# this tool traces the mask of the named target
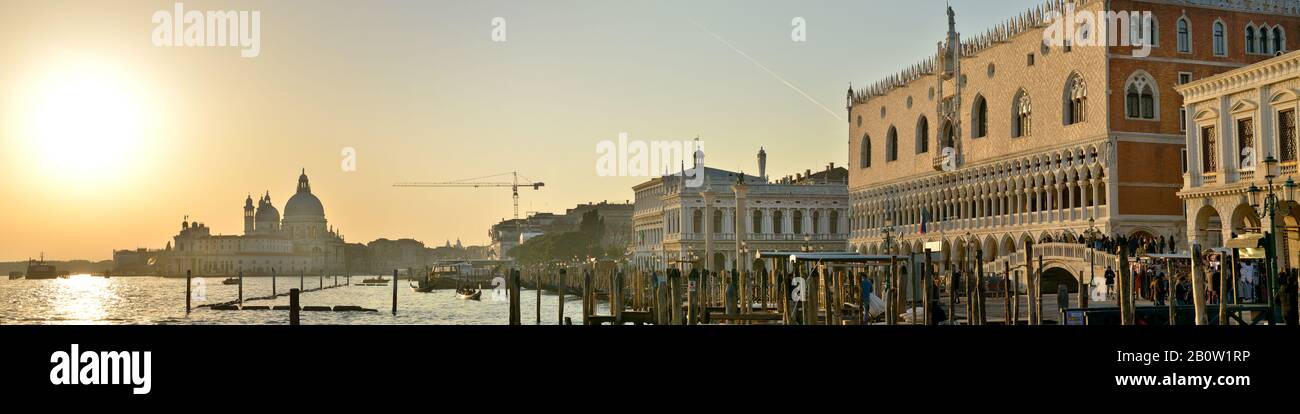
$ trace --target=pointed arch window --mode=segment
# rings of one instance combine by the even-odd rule
[[[898,144],[897,131],[895,127],[891,126],[887,134],[886,151],[886,161],[889,162],[896,161],[898,154]]]
[[[871,138],[868,134],[864,134],[860,145],[859,164],[859,168],[864,169],[871,167]]]
[[[1178,20],[1176,28],[1177,28],[1177,46],[1178,52],[1185,53],[1191,53],[1191,30],[1189,20],[1185,17],[1183,17]]]
[[[1086,121],[1086,109],[1087,95],[1086,84],[1081,75],[1076,73],[1066,80],[1064,95],[1065,99],[1063,112],[1065,125],[1071,125],[1080,123]]]
[[[1213,25],[1213,29],[1212,33],[1213,37],[1213,52],[1215,56],[1226,56],[1227,52],[1227,43],[1226,27],[1222,21],[1216,21]]]
[[[1272,44],[1271,40],[1270,31],[1267,26],[1260,27],[1259,44],[1258,49],[1260,53],[1265,54],[1272,54],[1271,48]]]
[[[1257,29],[1251,24],[1246,28],[1245,33],[1245,46],[1246,52],[1252,54],[1259,53],[1256,42],[1257,38]]]
[[[1272,31],[1273,33],[1273,46],[1272,53],[1283,53],[1287,51],[1284,29],[1280,26],[1275,26]]]
[[[916,129],[916,141],[915,145],[917,154],[925,153],[929,151],[929,129],[928,118],[924,116],[921,116],[918,121]]]
[[[1025,91],[1021,90],[1017,94],[1013,100],[1012,111],[1013,116],[1012,123],[1012,138],[1022,137],[1031,135],[1032,129],[1032,107],[1030,97]]]
[[[1143,18],[1135,19],[1130,26],[1130,38],[1134,46],[1145,44],[1155,47],[1159,45],[1159,39],[1158,24],[1154,14],[1145,14]]]
[[[987,136],[988,117],[987,102],[983,96],[976,96],[972,111],[972,138],[981,138]],[[945,141],[945,145],[951,145],[951,144]]]
[[[1125,86],[1126,96],[1126,116],[1131,119],[1156,120],[1158,112],[1158,97],[1156,85],[1150,75],[1145,72],[1136,72],[1130,77]]]

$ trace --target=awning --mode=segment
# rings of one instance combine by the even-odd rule
[[[1258,248],[1262,246],[1264,236],[1262,234],[1252,233],[1250,234],[1241,235],[1236,238],[1227,241],[1224,247],[1230,249],[1234,248],[1243,249],[1249,249]]]

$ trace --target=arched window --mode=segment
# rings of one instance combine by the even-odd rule
[[[1270,31],[1266,26],[1260,27],[1259,44],[1258,49],[1260,53],[1265,54],[1270,54],[1272,53],[1270,49],[1271,45],[1270,38]]]
[[[794,234],[802,234],[804,230],[803,221],[803,214],[802,210],[794,210],[792,217],[792,225]]]
[[[1126,97],[1126,116],[1131,119],[1156,120],[1158,112],[1158,91],[1152,77],[1144,71],[1139,71],[1131,75],[1125,85]]]
[[[925,153],[929,151],[929,129],[928,120],[925,116],[921,116],[917,123],[916,132],[916,141],[915,145],[917,154]]]
[[[859,158],[860,162],[860,168],[865,169],[871,167],[871,139],[869,135],[864,134],[862,139]]]
[[[1191,34],[1190,23],[1186,17],[1181,17],[1177,23],[1177,51],[1183,53],[1191,53]]]
[[[1032,133],[1032,108],[1030,98],[1028,94],[1023,90],[1019,90],[1012,101],[1012,109],[1011,107],[1012,119],[1012,138],[1028,136]]]
[[[886,151],[886,161],[889,162],[896,161],[898,153],[898,141],[896,127],[891,126],[887,134]]]
[[[1272,53],[1283,53],[1287,51],[1284,29],[1280,26],[1275,26],[1273,29],[1273,46]]]
[[[751,213],[751,233],[756,234],[763,234],[762,217],[762,210],[754,209]]]
[[[692,216],[692,229],[691,233],[703,233],[703,212],[699,209],[694,209]]]
[[[1086,121],[1086,107],[1087,95],[1086,84],[1080,74],[1074,72],[1067,80],[1065,84],[1064,94],[1063,121],[1065,125],[1072,125]]]
[[[1227,52],[1226,28],[1223,22],[1217,20],[1213,25],[1213,52],[1215,56],[1226,56]]]
[[[1256,33],[1256,29],[1253,24],[1247,26],[1245,33],[1245,49],[1247,53],[1258,53],[1258,50],[1256,42],[1257,37]]]
[[[972,112],[972,138],[980,138],[987,136],[988,118],[987,102],[982,95],[977,95],[974,101]],[[951,142],[945,142],[944,146],[950,146]]]
[[[816,234],[821,234],[820,217],[820,211],[815,209],[812,213],[812,232],[810,233]]]
[[[783,234],[783,230],[782,226],[783,220],[783,212],[780,210],[774,210],[772,214],[772,226],[771,226],[773,234]]]
[[[1134,20],[1130,25],[1130,34],[1131,44],[1137,46],[1145,44],[1153,46],[1158,46],[1159,40],[1158,25],[1154,14],[1146,14],[1143,18]]]
[[[839,218],[838,210],[831,210],[829,214],[829,234],[839,234],[838,218]]]

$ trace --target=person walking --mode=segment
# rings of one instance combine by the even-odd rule
[[[1104,274],[1106,289],[1106,296],[1108,300],[1114,298],[1114,294],[1113,289],[1116,276],[1114,270],[1108,265],[1106,270]]]

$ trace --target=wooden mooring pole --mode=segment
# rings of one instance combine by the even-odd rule
[[[557,305],[558,311],[557,320],[557,324],[562,325],[564,324],[564,310],[567,280],[567,270],[562,267],[559,271],[559,275],[557,281],[557,286],[558,300]]]
[[[238,274],[239,275],[238,283],[238,302],[242,307],[243,301],[243,273],[241,270]]]
[[[393,316],[396,316],[397,312],[398,283],[397,282],[398,272],[395,268],[393,271],[393,278],[392,283],[393,283],[391,312]]]
[[[192,271],[187,269],[186,274],[186,297],[185,301],[186,305],[186,312],[187,316],[191,311],[192,285]]]
[[[290,289],[289,296],[290,301],[289,308],[290,315],[289,320],[292,327],[300,324],[300,309],[299,304],[301,291],[298,289]]]
[[[509,274],[508,286],[509,292],[509,325],[522,325],[520,310],[521,312],[520,303],[520,272],[516,269],[512,269]]]
[[[272,274],[272,297],[275,297],[277,295],[276,282],[277,277],[276,276],[276,271],[273,267],[271,270]]]

